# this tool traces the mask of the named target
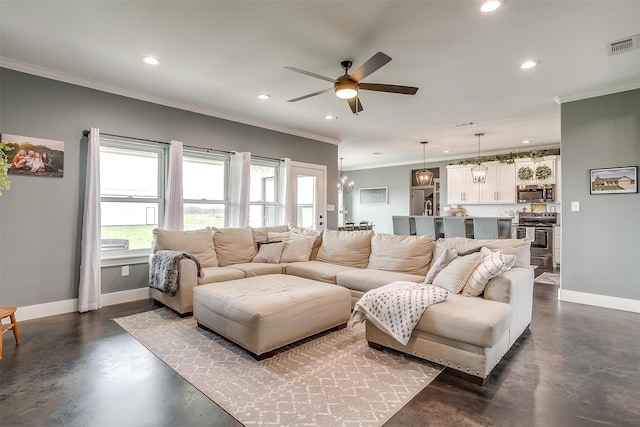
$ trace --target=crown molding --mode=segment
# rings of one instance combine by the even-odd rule
[[[168,99],[105,84],[97,81],[86,79],[70,74],[0,56],[0,67],[80,86],[113,94],[174,108],[257,127],[278,132],[331,144],[338,145],[340,140],[296,129],[278,126],[268,123],[235,116],[219,111],[205,108],[186,103],[181,103]]]
[[[559,104],[581,100],[607,95],[615,93],[638,89],[640,89],[640,79],[633,79],[631,80],[621,81],[595,88],[591,88],[587,90],[579,91],[555,97],[554,101]]]

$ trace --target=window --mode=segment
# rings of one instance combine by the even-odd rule
[[[101,247],[103,258],[110,258],[114,256],[143,254],[149,252],[152,239],[152,231],[163,220],[165,163],[165,148],[146,144],[102,139],[100,150],[101,221]]]
[[[201,229],[209,226],[216,227],[225,227],[227,223],[227,188],[226,184],[228,156],[217,155],[206,153],[201,153],[185,150],[183,156],[183,188],[184,210],[184,230],[190,230]]]
[[[249,225],[253,227],[270,226],[276,225],[278,220],[278,188],[279,160],[272,160],[252,159],[250,170],[250,204]]]

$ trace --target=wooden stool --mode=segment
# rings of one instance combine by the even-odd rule
[[[11,324],[6,328],[2,327],[2,332],[0,338],[0,361],[2,358],[2,336],[10,330],[12,330],[15,338],[16,344],[19,344],[19,337],[18,326],[15,317],[16,307],[5,307],[0,309],[0,321],[6,317],[10,317]]]

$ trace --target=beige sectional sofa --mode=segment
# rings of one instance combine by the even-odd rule
[[[370,322],[366,321],[366,337],[373,348],[389,347],[450,367],[482,382],[531,322],[533,291],[533,270],[530,266],[530,241],[526,239],[480,240],[461,238],[440,239],[436,242],[429,236],[398,236],[367,231],[326,231],[320,235],[310,231],[277,226],[258,228],[227,228],[180,232],[154,230],[154,252],[164,249],[187,252],[195,255],[202,265],[202,277],[198,277],[195,261],[187,259],[179,261],[178,291],[173,297],[151,288],[152,298],[182,314],[193,312],[193,290],[196,286],[267,274],[285,274],[338,285],[351,291],[352,307],[366,291],[397,281],[424,282],[426,275],[435,276],[433,283],[450,291],[446,301],[428,308],[415,328],[408,343],[404,346]],[[479,274],[480,260],[489,260],[486,254],[508,258],[512,267],[483,283],[481,291],[469,288],[474,296],[463,296],[461,288]]]

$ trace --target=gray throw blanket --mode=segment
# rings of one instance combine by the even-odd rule
[[[203,277],[201,265],[197,258],[189,253],[165,250],[161,250],[152,255],[151,264],[149,272],[149,286],[168,294],[174,296],[178,287],[178,269],[179,261],[183,259],[192,259],[196,264],[198,277]]]
[[[371,321],[374,325],[391,336],[403,345],[407,344],[413,330],[427,308],[431,305],[444,301],[448,295],[448,291],[436,286],[404,281],[396,281],[384,286],[366,292],[356,304],[351,315],[350,326],[367,320]]]

